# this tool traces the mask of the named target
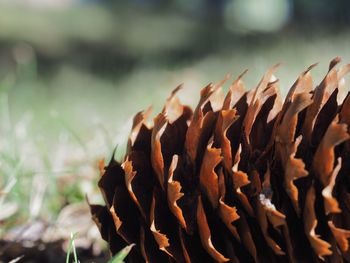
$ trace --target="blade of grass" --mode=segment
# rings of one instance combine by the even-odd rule
[[[74,263],[79,263],[78,258],[77,260],[77,255],[74,241],[77,235],[77,233],[71,233],[71,236],[69,246],[67,252],[66,259],[66,263],[69,263],[70,258],[70,254],[73,253],[74,259]]]
[[[135,244],[130,244],[132,245],[127,246],[120,251],[106,263],[119,263],[123,262],[123,261],[127,255],[128,255],[132,248]]]

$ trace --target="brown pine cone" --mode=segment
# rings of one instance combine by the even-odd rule
[[[350,231],[350,144],[348,126],[350,122],[350,96],[345,89],[344,75],[350,70],[350,64],[336,68],[340,58],[335,58],[330,64],[329,71],[321,83],[314,89],[310,72],[314,64],[301,74],[290,90],[283,103],[278,92],[279,82],[272,76],[278,65],[269,69],[255,89],[246,92],[242,77],[245,72],[234,81],[225,97],[222,90],[224,81],[215,85],[211,84],[201,90],[200,101],[194,110],[181,104],[176,96],[179,86],[168,98],[162,111],[154,119],[152,128],[146,123],[150,111],[140,112],[135,116],[124,161],[120,163],[112,159],[105,169],[99,182],[106,206],[91,205],[92,215],[109,247],[112,255],[130,243],[136,244],[127,258],[128,262],[350,262],[349,238]]]

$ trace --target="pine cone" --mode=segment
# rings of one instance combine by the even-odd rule
[[[290,90],[282,104],[278,89],[279,83],[273,76],[278,64],[269,69],[255,89],[246,92],[242,78],[245,72],[234,81],[225,97],[221,88],[226,80],[214,85],[210,84],[201,90],[200,100],[194,111],[180,103],[176,95],[180,87],[176,88],[167,100],[163,109],[154,119],[153,128],[146,124],[150,111],[140,112],[135,116],[124,161],[120,163],[112,159],[104,169],[99,184],[107,206],[91,205],[91,211],[104,239],[109,243],[110,251],[114,254],[128,244],[136,244],[127,258],[128,262],[333,262],[350,262],[349,238],[350,234],[350,144],[348,126],[350,122],[350,95],[344,91],[345,85],[344,76],[350,69],[350,64],[335,69],[340,59],[336,57],[330,64],[329,70],[322,82],[314,90],[310,71],[314,64],[301,74]]]

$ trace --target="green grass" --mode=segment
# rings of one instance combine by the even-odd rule
[[[71,233],[71,236],[67,252],[66,257],[66,263],[70,263],[71,254],[73,254],[73,263],[79,263],[78,257],[75,245],[75,240],[78,234],[79,233]],[[106,263],[122,263],[129,253],[134,246],[134,244],[132,244],[127,246],[121,250]]]
[[[67,252],[66,259],[66,263],[70,263],[70,258],[71,254],[73,254],[74,260],[73,262],[75,263],[79,263],[76,250],[75,243],[74,241],[77,235],[77,233],[71,233],[71,236],[68,249]]]
[[[131,250],[133,248],[134,244],[130,244],[132,245],[127,246],[120,251],[113,257],[106,263],[122,263],[123,261],[127,256]]]

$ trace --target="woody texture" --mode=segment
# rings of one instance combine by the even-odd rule
[[[314,85],[310,71],[315,65],[311,66],[301,74],[289,91],[283,102],[279,93],[279,82],[273,75],[279,65],[270,68],[255,89],[246,90],[242,79],[244,72],[231,84],[227,94],[223,93],[222,87],[226,79],[216,84],[210,84],[201,90],[198,105],[193,109],[180,103],[177,93],[181,86],[175,89],[165,103],[163,110],[149,122],[150,110],[137,113],[134,118],[124,159],[119,162],[113,158],[106,167],[102,167],[102,174],[98,184],[105,200],[105,206],[90,205],[92,216],[100,230],[102,236],[108,243],[112,256],[128,244],[135,244],[125,262],[258,262],[262,263],[285,262],[350,262],[349,238],[350,232],[350,97],[344,77],[350,70],[350,64],[339,66],[340,58],[335,58],[330,64],[328,72],[319,85]]]

